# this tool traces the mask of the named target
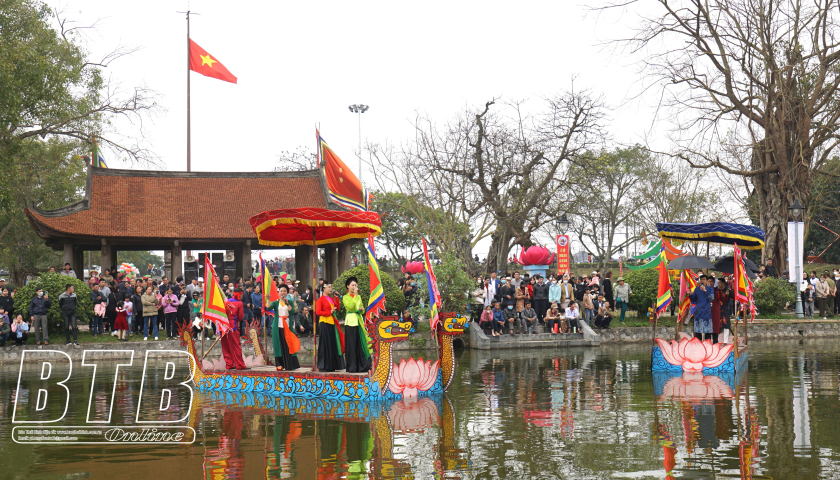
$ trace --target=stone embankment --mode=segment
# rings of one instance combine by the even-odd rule
[[[840,321],[823,320],[819,321],[814,320],[788,321],[757,320],[747,326],[749,339],[787,339],[818,338],[840,336]],[[651,341],[652,327],[617,327],[606,330],[598,330],[602,344],[610,343],[639,342]],[[657,328],[657,338],[673,339],[676,332],[676,327]],[[682,332],[693,335],[693,325],[683,326]],[[743,324],[738,329],[739,336],[743,336]]]

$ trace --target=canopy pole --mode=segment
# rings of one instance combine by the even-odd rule
[[[312,231],[313,237],[312,249],[313,267],[312,283],[313,293],[313,304],[318,301],[317,282],[317,243],[316,245],[317,235],[314,227]],[[317,359],[317,331],[318,319],[316,319],[316,315],[313,314],[313,363],[312,372],[318,372]]]

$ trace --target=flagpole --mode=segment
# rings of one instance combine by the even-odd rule
[[[186,11],[187,29],[187,60],[186,64],[187,68],[186,70],[187,76],[187,172],[191,172],[191,121],[190,78],[190,17],[190,11]]]

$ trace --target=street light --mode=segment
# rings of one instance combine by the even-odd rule
[[[566,229],[569,227],[570,223],[566,215],[567,214],[563,214],[557,222],[556,221],[558,228],[559,229],[561,233],[565,233]]]
[[[358,114],[359,143],[358,158],[359,156],[359,168],[358,177],[361,185],[362,179],[362,170],[361,147],[361,114],[366,112],[369,108],[369,105],[358,104],[354,104],[347,107],[351,112]]]
[[[794,265],[795,271],[793,275],[796,277],[795,283],[798,291],[801,284],[803,276],[801,269],[801,260],[798,232],[798,223],[797,218],[801,215],[804,210],[804,206],[800,203],[798,199],[795,199],[792,205],[788,209],[794,220],[794,254],[796,259]],[[802,302],[801,297],[801,292],[797,291],[796,297],[795,314],[798,319],[804,317]]]

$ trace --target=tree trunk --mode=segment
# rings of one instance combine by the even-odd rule
[[[18,288],[24,286],[26,283],[26,278],[28,274],[24,269],[20,269],[12,267],[10,270],[10,278],[9,278],[11,285]]]
[[[510,251],[510,242],[513,236],[504,226],[499,225],[491,236],[491,245],[488,254],[486,268],[487,272],[494,272],[500,270],[505,271],[507,265],[508,255]]]
[[[792,171],[788,171],[787,175],[774,172],[755,175],[752,180],[758,200],[759,224],[765,233],[765,247],[762,253],[762,260],[764,264],[768,259],[772,259],[777,272],[780,276],[787,268],[787,222],[792,219],[788,208],[796,198],[804,205],[809,205],[811,197],[811,180],[805,162],[800,162]],[[763,152],[765,142],[761,142],[756,147],[756,153],[754,157],[754,166],[758,155],[774,155],[770,152]],[[775,163],[774,159],[769,161]]]

